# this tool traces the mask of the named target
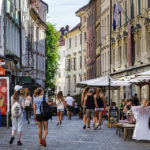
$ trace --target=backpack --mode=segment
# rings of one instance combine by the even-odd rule
[[[21,107],[19,103],[17,102],[15,102],[12,107],[11,109],[12,117],[20,117],[21,113]]]
[[[45,94],[43,97],[43,100],[40,106],[40,107],[41,116],[43,116],[49,119],[52,119],[51,107],[49,106],[45,99]]]

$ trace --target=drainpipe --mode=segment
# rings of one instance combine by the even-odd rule
[[[21,9],[21,0],[19,0],[19,20],[20,34],[20,68],[22,68],[22,17],[21,14],[22,16]]]

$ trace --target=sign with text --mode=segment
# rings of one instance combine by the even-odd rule
[[[0,103],[1,115],[6,115],[7,111],[9,112],[9,104],[10,106],[9,97],[9,77],[0,77]]]

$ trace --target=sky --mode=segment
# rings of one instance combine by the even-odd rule
[[[57,30],[58,30],[62,27],[68,25],[70,26],[70,30],[71,29],[80,22],[80,18],[76,16],[75,12],[80,8],[87,4],[88,4],[89,0],[42,0],[45,2],[49,5],[49,11],[47,15],[47,21],[55,25]]]

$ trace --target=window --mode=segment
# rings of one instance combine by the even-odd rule
[[[141,2],[140,4],[141,0],[138,0],[138,15],[140,15],[141,11]]]
[[[150,8],[150,0],[148,0],[148,8]]]
[[[122,61],[122,48],[123,47],[119,46],[119,54],[118,52],[119,58],[118,56],[119,62],[119,67],[121,67]]]
[[[69,48],[71,48],[71,38],[69,38]]]
[[[84,39],[85,43],[87,38],[86,37],[86,31],[84,34]]]
[[[107,34],[109,34],[109,25],[110,27],[109,22],[110,19],[108,14],[107,17]]]
[[[76,93],[76,78],[74,78],[74,93]]]
[[[129,44],[125,43],[125,54],[126,66],[128,63],[128,45]]]
[[[77,47],[77,36],[75,36],[75,47]]]
[[[84,56],[84,63],[86,66],[86,56]]]
[[[122,24],[122,13],[120,13],[120,28]]]
[[[82,67],[82,56],[80,56],[80,70]]]
[[[125,15],[126,13],[125,18],[125,23],[127,23],[127,14],[128,16],[127,11],[127,0],[125,2]]]
[[[84,22],[86,22],[86,16],[84,16]]]
[[[68,94],[70,94],[71,88],[71,80],[69,76],[68,81]]]
[[[131,19],[135,18],[134,17],[134,0],[130,0],[130,6],[131,10],[130,8],[131,15]]]
[[[82,44],[82,34],[80,34],[80,44]]]
[[[69,71],[70,71],[71,67],[71,61],[72,60],[68,59],[66,61],[66,70]]]
[[[74,58],[74,70],[76,70],[76,58]]]

